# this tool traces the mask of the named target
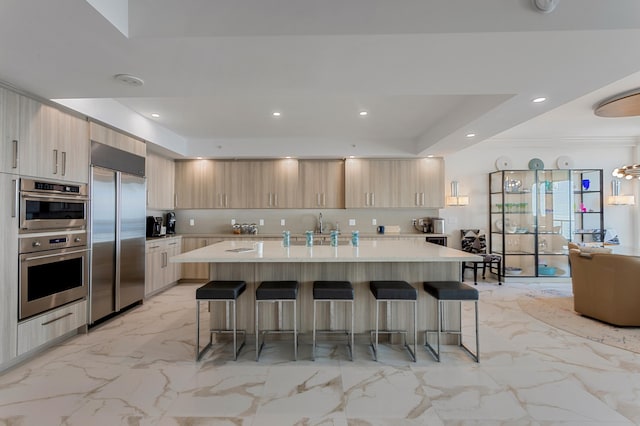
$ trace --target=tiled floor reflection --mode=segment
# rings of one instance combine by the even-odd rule
[[[236,363],[230,360],[230,347],[218,347],[198,364],[194,363],[194,285],[177,286],[86,335],[77,336],[35,358],[0,375],[0,425],[294,425],[532,425],[609,425],[640,424],[640,355],[580,338],[537,321],[521,311],[516,300],[534,289],[570,290],[570,283],[498,285],[480,283],[481,363],[477,364],[456,347],[444,347],[443,363],[437,363],[423,350],[419,351],[417,363],[409,362],[406,352],[394,347],[383,347],[379,362],[373,362],[363,335],[355,348],[355,361],[350,363],[345,346],[328,343],[320,344],[316,362],[310,361],[309,336],[302,336],[298,362],[293,362],[290,342],[269,342],[259,363],[255,362],[251,338]]]

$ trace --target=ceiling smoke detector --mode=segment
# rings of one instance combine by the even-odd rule
[[[126,85],[138,87],[143,85],[144,81],[140,78],[132,75],[126,74],[116,74],[113,78],[118,81]]]
[[[532,0],[532,2],[534,6],[539,12],[544,13],[549,13],[553,11],[556,7],[559,1],[560,0]]]

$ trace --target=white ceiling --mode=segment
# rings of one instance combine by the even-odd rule
[[[537,12],[529,0],[95,0],[0,0],[0,79],[18,88],[89,111],[96,111],[104,100],[115,100],[120,113],[98,117],[186,156],[247,157],[275,157],[288,155],[310,157],[445,155],[486,139],[549,140],[606,137],[634,138],[640,134],[638,119],[602,119],[592,114],[593,105],[615,94],[640,87],[640,4],[637,0],[562,0],[550,15]],[[129,87],[112,79],[116,73],[130,73],[145,80],[143,87]],[[148,137],[150,127],[162,126],[176,141]],[[144,125],[127,117],[136,112],[145,118]],[[529,102],[537,96],[549,97],[543,105]],[[367,118],[358,116],[360,109],[369,111]],[[270,115],[275,110],[283,112],[279,119]],[[161,114],[159,119],[149,118],[152,111]],[[475,138],[464,137],[469,132],[477,133]]]

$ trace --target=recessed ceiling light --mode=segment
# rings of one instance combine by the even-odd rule
[[[203,159],[203,157],[196,157],[196,159],[200,159],[199,160]]]
[[[132,86],[141,86],[145,83],[144,82],[141,78],[131,75],[127,74],[117,74],[113,76],[114,79],[124,84],[126,84]]]
[[[466,134],[467,139],[468,138],[472,138],[476,136],[476,134],[474,133],[470,133]]]
[[[431,154],[432,155],[427,155],[427,158],[432,158],[435,156]]]
[[[160,116],[161,115],[157,113],[153,113],[152,112],[151,117],[155,118],[159,118]]]
[[[532,100],[533,103],[540,103],[545,101],[548,99],[545,97],[537,97]]]
[[[352,155],[348,157],[350,158],[351,159],[355,158],[356,157]]]
[[[281,113],[279,112],[274,112],[271,114],[275,117],[280,117],[281,115]]]
[[[359,114],[361,116],[367,116],[368,114],[368,112],[366,111],[360,111]]]
[[[287,159],[291,159],[293,157],[289,156],[284,157]]]

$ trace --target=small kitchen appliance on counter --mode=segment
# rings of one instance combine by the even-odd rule
[[[175,229],[176,225],[176,217],[175,212],[169,212],[167,213],[166,214],[166,218],[165,222],[166,226],[166,234],[169,235],[174,234],[176,233]]]
[[[424,233],[435,234],[445,234],[444,224],[445,220],[443,218],[433,217],[425,217],[420,219],[419,219],[415,226],[416,229]]]
[[[146,237],[150,238],[151,237],[157,237],[161,236],[162,226],[163,221],[162,217],[147,216],[146,223]]]

